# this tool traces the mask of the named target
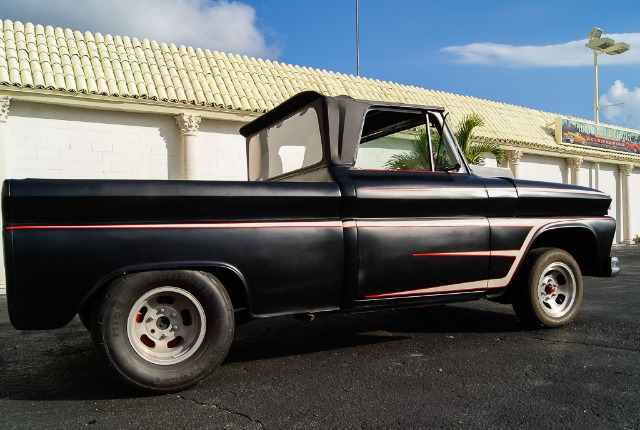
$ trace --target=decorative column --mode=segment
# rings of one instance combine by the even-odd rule
[[[197,179],[198,175],[198,153],[197,136],[201,119],[201,115],[196,115],[183,113],[175,116],[177,124],[181,131],[182,155],[181,165],[183,178],[188,179]]]
[[[568,168],[569,168],[568,177],[569,183],[573,185],[579,185],[579,172],[581,167],[583,163],[583,157],[571,157],[566,159]]]
[[[6,123],[8,119],[9,115],[10,99],[9,97],[0,97],[0,180],[6,179],[7,175],[7,159],[6,161],[7,153],[7,146]]]
[[[0,182],[7,178],[7,140],[6,123],[9,117],[10,97],[0,97]],[[3,247],[0,247],[0,294],[6,294],[6,283],[4,265]],[[2,225],[2,216],[0,212],[0,225]]]
[[[508,165],[512,172],[515,179],[519,179],[519,168],[520,160],[523,156],[523,152],[519,150],[506,150],[505,153]]]
[[[631,234],[631,218],[630,201],[629,178],[634,166],[628,164],[618,165],[621,185],[622,209],[622,243],[632,243]]]
[[[599,189],[599,179],[600,163],[594,161],[593,166],[591,179],[592,179],[590,186],[595,189]]]

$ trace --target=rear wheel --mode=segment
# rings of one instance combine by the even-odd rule
[[[137,387],[153,392],[172,392],[187,388],[212,372],[224,359],[232,341],[234,329],[233,309],[229,298],[220,281],[207,273],[187,271],[163,271],[142,273],[125,276],[114,281],[108,288],[103,301],[95,309],[92,316],[91,330],[99,357],[113,373],[121,379]]]
[[[87,331],[91,332],[91,323],[92,307],[88,305],[86,305],[78,311],[78,315],[81,322]]]
[[[582,302],[583,290],[583,282],[580,269],[574,258],[565,251],[555,248],[540,248],[532,251],[528,254],[519,275],[514,296],[513,307],[517,315],[523,322],[536,327],[558,327],[566,325],[574,319]]]

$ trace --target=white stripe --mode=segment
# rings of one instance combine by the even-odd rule
[[[486,218],[478,218],[476,219],[463,219],[459,220],[451,219],[421,220],[409,220],[405,221],[401,220],[392,221],[384,220],[355,220],[357,227],[364,228],[368,228],[387,227],[392,228],[396,227],[400,228],[407,227],[423,227],[427,228],[432,227],[487,227],[489,224]]]
[[[468,252],[434,252],[414,253],[413,256],[472,256],[490,256],[492,252],[488,251],[472,251]]]
[[[225,223],[184,224],[175,224],[176,228],[186,227],[193,228],[264,228],[324,228],[328,227],[337,228],[341,228],[343,225],[341,221],[307,221],[305,222],[247,222]]]
[[[423,289],[380,294],[379,298],[369,299],[374,300],[402,297],[407,297],[415,295],[426,295],[444,293],[455,291],[475,290],[484,288],[495,289],[506,287],[510,283],[526,252],[535,235],[544,228],[553,225],[584,220],[605,219],[608,217],[600,218],[568,218],[560,219],[550,218],[546,219],[534,218],[521,219],[515,218],[492,218],[488,220],[490,227],[514,227],[531,228],[520,248],[516,250],[509,250],[491,251],[491,256],[502,257],[515,257],[509,271],[503,278],[499,278],[433,287]],[[470,225],[484,225],[476,220],[468,220],[453,223],[449,221],[438,220],[431,222],[418,222],[425,226],[444,226],[448,223],[452,226]],[[424,253],[444,256],[449,255],[484,256],[488,252],[477,251],[478,252],[444,253]],[[405,222],[413,225],[416,221]]]
[[[580,218],[569,218],[565,219],[489,219],[490,227],[517,227],[532,228],[523,242],[520,249],[507,251],[499,251],[491,254],[494,255],[508,257],[515,257],[515,258],[508,273],[502,278],[488,279],[488,285],[489,289],[494,289],[506,287],[510,283],[526,252],[534,237],[544,228],[552,225],[581,220]]]
[[[548,194],[553,193],[579,194],[587,194],[592,195],[607,196],[607,194],[598,190],[569,189],[549,188],[545,188],[523,187],[522,186],[517,188],[517,192],[532,192]]]

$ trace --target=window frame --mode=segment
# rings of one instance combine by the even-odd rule
[[[258,132],[248,137],[247,162],[247,178],[250,182],[273,181],[279,180],[318,169],[318,168],[325,167],[327,158],[327,153],[325,141],[325,133],[323,129],[324,119],[324,106],[321,100],[316,100],[303,106],[269,126],[262,129]],[[262,177],[262,167],[259,174],[255,179],[252,176],[253,167],[251,162],[255,159],[251,156],[252,150],[252,141],[261,134],[282,125],[287,121],[308,110],[313,109],[316,115],[317,132],[319,135],[319,141],[321,153],[321,157],[317,162],[273,176],[268,176]],[[270,149],[268,140],[266,140],[267,150],[266,154],[268,155]],[[260,163],[262,163],[264,153],[260,157]],[[305,147],[303,144],[298,146]],[[285,147],[282,144],[280,148]]]
[[[446,120],[447,116],[442,111],[415,109],[408,107],[371,106],[366,110],[362,122],[354,162],[352,169],[388,172],[459,173],[468,173],[469,169],[455,137]],[[407,170],[360,168],[356,166],[362,144],[374,141],[409,129],[416,126],[423,126],[429,131],[433,125],[440,135],[440,141],[445,140],[444,144],[449,148],[448,155],[454,157],[455,163],[448,168],[439,169],[434,158],[434,144],[430,132],[426,132],[426,136],[431,169],[427,170],[415,169]],[[367,133],[367,118],[372,111],[412,114],[421,119],[417,121],[408,119],[404,121],[392,122]],[[432,121],[432,115],[436,120]],[[407,124],[413,124],[407,128]]]

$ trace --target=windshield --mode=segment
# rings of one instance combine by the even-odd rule
[[[457,145],[455,137],[448,123],[448,113],[443,120],[444,125],[440,130],[437,140],[434,138],[434,149],[436,170],[441,171],[459,170],[461,167],[460,157],[458,157]]]
[[[293,171],[312,166],[321,162],[323,158],[322,142],[320,132],[318,111],[313,107],[309,106],[278,123],[261,131],[250,139],[248,151],[248,172],[250,181],[259,181],[283,175]]]

